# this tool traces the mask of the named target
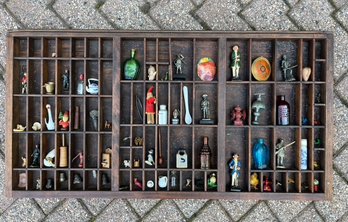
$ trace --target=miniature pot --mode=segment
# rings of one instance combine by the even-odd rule
[[[43,87],[45,87],[46,93],[49,94],[53,94],[55,86],[55,83],[53,82],[48,82],[44,84]]]

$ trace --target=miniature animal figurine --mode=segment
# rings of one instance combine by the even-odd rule
[[[236,45],[232,47],[232,51],[231,60],[232,78],[234,80],[238,80],[239,78],[239,71],[241,64],[240,59],[241,61],[241,55],[239,51],[239,47]]]
[[[70,112],[66,111],[65,110],[64,115],[61,111],[59,114],[59,125],[62,127],[61,130],[68,130],[70,124],[69,117],[69,113]]]
[[[51,111],[51,107],[50,104],[47,104],[46,107],[48,115],[48,123],[45,117],[45,122],[47,130],[55,130],[55,123],[54,123]]]
[[[263,184],[263,191],[266,192],[271,192],[272,190],[271,186],[272,184],[272,183],[267,176],[265,176]]]
[[[106,120],[105,119],[104,128],[106,130],[111,130],[112,128],[111,122],[109,122]]]
[[[156,71],[154,66],[150,65],[148,69],[148,77],[150,81],[156,80],[155,79],[157,72],[158,71]]]
[[[131,164],[130,166],[130,160],[124,160],[123,163],[124,167],[129,168],[130,168]]]
[[[234,123],[235,126],[242,126],[244,125],[243,122],[244,121],[246,120],[246,111],[241,109],[242,108],[238,105],[232,110],[231,115],[231,119]]]
[[[259,181],[258,176],[258,174],[257,173],[253,173],[250,177],[250,184],[252,189],[257,190],[258,190]]]
[[[155,109],[156,99],[153,94],[154,86],[151,86],[147,93],[146,100],[146,110],[147,120],[147,124],[155,124],[155,113],[156,113]]]
[[[142,186],[141,180],[140,182],[137,178],[133,178],[135,179],[133,180],[136,187],[138,187],[141,191],[143,188],[143,184]]]
[[[21,124],[17,124],[15,129],[12,130],[15,132],[23,132],[26,128],[26,126],[22,126]]]
[[[32,129],[35,131],[40,131],[41,129],[41,124],[38,122],[34,122],[32,126]]]

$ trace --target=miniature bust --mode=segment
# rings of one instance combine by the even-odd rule
[[[155,150],[151,149],[148,151],[147,160],[145,160],[145,163],[151,166],[153,166],[155,164],[153,154],[154,156],[154,151]]]
[[[185,64],[184,60],[184,56],[182,54],[178,54],[176,57],[175,61],[174,59],[174,64],[176,71],[176,73],[173,79],[176,80],[184,80],[186,79],[184,75],[183,76],[182,68],[182,64]]]
[[[244,126],[243,121],[246,120],[246,111],[241,109],[242,108],[238,105],[232,110],[231,115],[231,120],[234,121],[234,125],[237,126]]]
[[[148,79],[151,81],[155,80],[155,79],[157,72],[158,71],[156,71],[154,66],[150,65],[148,69]]]
[[[239,47],[236,45],[232,47],[232,49],[231,62],[232,74],[232,78],[233,80],[237,80],[240,79],[239,76],[239,71],[241,63],[240,62],[240,57]]]
[[[257,98],[252,104],[252,109],[254,110],[253,114],[254,116],[254,120],[251,122],[256,125],[258,125],[259,124],[258,119],[259,115],[260,117],[260,112],[264,110],[265,109],[265,105],[261,99],[262,99],[261,96],[265,94],[263,93],[256,93]]]
[[[229,166],[231,170],[231,191],[241,191],[241,190],[238,185],[238,179],[240,175],[240,170],[241,164],[239,160],[239,155],[234,153],[232,161],[229,164]]]
[[[35,144],[35,148],[32,154],[31,153],[31,157],[33,157],[33,159],[32,163],[30,167],[40,167],[40,151],[38,143],[36,146]]]
[[[207,124],[211,125],[214,124],[213,120],[210,119],[210,103],[208,99],[208,95],[203,93],[201,102],[200,104],[202,113],[202,117],[203,117],[201,121],[200,120],[200,124]]]
[[[63,91],[69,91],[70,82],[69,75],[69,70],[67,69],[65,69],[63,74],[62,77],[63,82],[62,83]]]
[[[294,144],[296,142],[294,141],[286,145],[285,146],[284,141],[283,139],[279,139],[279,142],[276,144],[275,149],[276,147],[276,151],[275,153],[277,157],[277,168],[285,168],[284,162],[285,154],[285,149],[290,146]]]
[[[292,69],[296,67],[297,67],[297,65],[291,66],[290,65],[290,64],[286,56],[287,55],[283,55],[281,63],[281,69],[282,67],[284,81],[294,81],[296,80],[293,75],[292,73],[293,73]]]
[[[180,111],[178,109],[174,109],[173,113],[172,124],[175,125],[179,124],[179,119]]]
[[[147,93],[146,100],[146,110],[147,120],[147,124],[155,124],[155,107],[156,99],[153,94],[154,86],[151,86]]]

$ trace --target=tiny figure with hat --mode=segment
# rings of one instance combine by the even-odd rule
[[[229,164],[229,166],[231,170],[231,191],[238,192],[242,191],[241,190],[241,189],[238,185],[238,181],[240,174],[240,170],[241,164],[239,160],[239,155],[235,153],[234,155],[233,153],[233,158],[232,160]]]
[[[147,93],[146,100],[146,110],[147,120],[147,124],[155,124],[155,109],[156,99],[153,94],[154,86],[151,86]]]
[[[232,76],[232,80],[238,80],[240,79],[239,75],[239,71],[241,64],[240,60],[241,58],[241,54],[240,54],[238,45],[236,45],[232,47],[232,49],[231,62]]]

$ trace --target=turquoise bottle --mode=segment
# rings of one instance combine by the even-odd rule
[[[133,49],[131,51],[131,58],[127,59],[124,64],[124,79],[127,80],[134,80],[138,78],[139,73],[140,69],[140,65],[138,61],[135,58],[136,51],[137,50]]]
[[[254,168],[260,170],[270,168],[270,150],[268,146],[265,143],[264,139],[260,138],[259,138],[257,143],[254,145],[253,150],[253,154]]]

